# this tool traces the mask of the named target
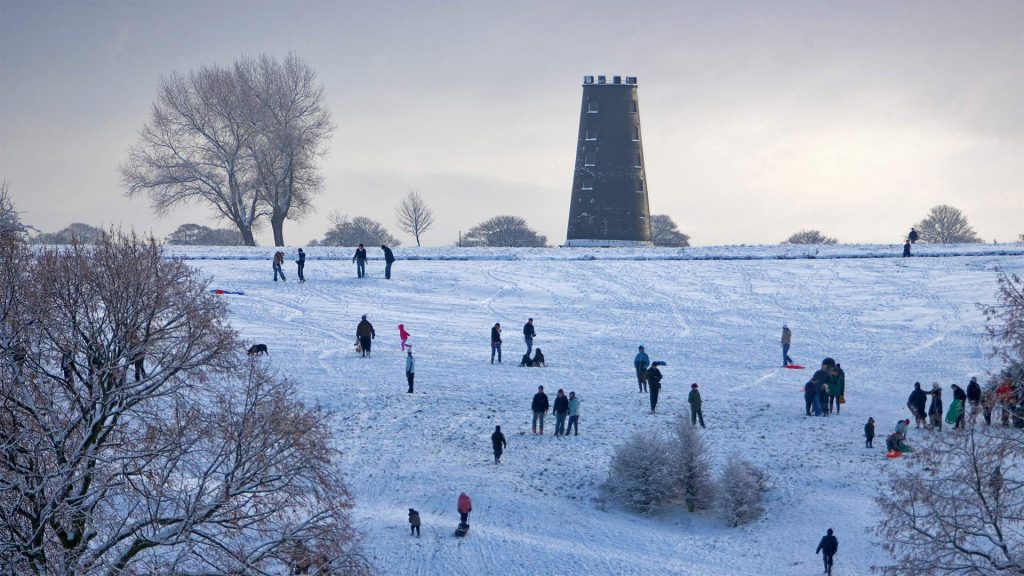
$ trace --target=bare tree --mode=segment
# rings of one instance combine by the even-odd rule
[[[36,244],[53,245],[64,245],[76,243],[85,244],[96,244],[100,242],[108,235],[106,231],[101,228],[82,223],[72,223],[62,230],[52,233],[41,233],[32,238],[32,242]]]
[[[680,247],[688,247],[690,237],[678,230],[678,227],[670,215],[651,215],[651,239],[655,246]]]
[[[351,219],[347,216],[333,213],[329,217],[332,226],[327,232],[322,240],[314,245],[329,246],[355,246],[360,243],[372,246],[386,245],[391,246],[398,246],[402,243],[390,234],[379,222],[367,217],[355,217]]]
[[[745,459],[733,454],[729,459],[722,473],[719,483],[719,508],[724,518],[731,526],[735,527],[752,521],[759,517],[764,511],[763,499],[767,486],[767,476],[764,471]]]
[[[630,510],[643,514],[653,514],[662,508],[678,495],[676,471],[667,455],[669,451],[669,441],[655,434],[637,432],[615,448],[609,467],[608,478],[602,485],[602,489],[609,500]]]
[[[241,354],[242,344],[228,324],[225,305],[207,292],[207,283],[180,260],[166,259],[156,242],[117,235],[92,248],[78,244],[33,252],[15,245],[0,246],[0,563],[12,574],[204,574],[363,573],[365,566],[356,551],[347,512],[351,502],[337,468],[327,416],[321,408],[296,401],[297,388]]]
[[[784,244],[807,245],[834,245],[838,241],[834,238],[828,237],[816,230],[802,230],[795,233],[781,243]]]
[[[547,242],[546,236],[540,235],[530,227],[523,218],[510,215],[501,215],[492,218],[475,226],[462,236],[461,246],[520,247],[545,247]]]
[[[915,226],[918,232],[920,241],[931,243],[945,244],[950,243],[978,243],[982,242],[961,211],[949,205],[939,205],[932,208],[924,219]]]
[[[8,183],[5,181],[0,181],[0,242],[22,241],[26,240],[30,231],[35,230],[33,227],[26,225],[21,222],[20,215],[9,192]]]
[[[997,278],[998,282],[997,303],[984,308],[987,324],[986,329],[994,344],[994,353],[1007,361],[1024,360],[1024,279],[1014,274],[1009,274],[999,269]]]
[[[399,229],[414,236],[418,247],[420,244],[420,235],[432,227],[434,221],[432,209],[428,207],[418,192],[411,190],[396,209],[396,213]]]
[[[241,237],[236,229],[214,229],[199,224],[187,223],[180,226],[166,238],[166,243],[170,245],[215,246],[237,246],[242,245]]]
[[[712,455],[709,447],[705,442],[698,428],[692,425],[686,416],[679,416],[676,421],[673,430],[674,434],[670,446],[669,456],[674,464],[678,491],[683,495],[684,501],[689,512],[707,509],[713,506],[715,499],[715,484],[712,474]]]
[[[311,208],[312,196],[321,191],[323,181],[317,170],[317,161],[325,154],[325,142],[334,129],[330,114],[324,104],[324,90],[311,66],[290,52],[282,61],[263,54],[259,59],[243,58],[235,62],[234,75],[240,89],[252,95],[250,106],[240,111],[257,130],[247,146],[255,164],[255,182],[261,201],[266,205],[276,246],[284,246],[283,224],[286,219],[302,218]]]

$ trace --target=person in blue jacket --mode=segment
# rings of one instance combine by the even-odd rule
[[[640,393],[643,393],[647,391],[647,369],[651,363],[649,357],[645,352],[644,346],[640,345],[638,349],[638,353],[635,357],[634,362],[634,366],[636,373],[637,380]]]

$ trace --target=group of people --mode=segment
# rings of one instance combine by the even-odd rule
[[[563,389],[558,389],[552,411],[556,419],[555,436],[568,436],[571,431],[575,436],[579,435],[578,425],[580,410],[580,399],[573,390],[566,396]],[[532,433],[536,435],[543,435],[545,418],[551,405],[543,386],[538,386],[538,391],[533,397],[531,404],[532,420]],[[500,457],[500,451],[495,443],[495,463],[499,463]],[[492,436],[492,444],[495,437]]]
[[[665,361],[651,361],[643,345],[639,345],[633,364],[636,375],[639,392],[649,394],[651,415],[655,412],[659,399],[663,376],[658,367],[667,365]],[[695,425],[699,422],[700,427],[705,427],[702,412],[702,400],[697,383],[692,383],[688,398],[691,415],[691,423]]]
[[[822,361],[821,366],[804,386],[805,410],[805,416],[828,416],[832,413],[840,414],[842,405],[845,401],[845,373],[840,364],[828,356]]]
[[[351,261],[356,264],[357,278],[364,278],[366,273],[367,252],[364,245],[360,242]],[[283,251],[276,251],[272,259],[272,266],[274,273],[274,281],[287,281],[283,269],[285,255]],[[385,266],[385,279],[391,279],[391,272],[392,266],[395,261],[395,257],[391,248],[382,244],[381,248],[384,254]],[[298,248],[295,262],[297,266],[297,273],[300,283],[305,283],[304,268],[306,255],[302,248]]]
[[[278,281],[279,276],[281,281],[287,281],[283,271],[284,259],[284,251],[276,251],[273,257],[272,264],[274,275],[274,282]],[[303,249],[299,248],[297,254],[297,260],[295,261],[297,265],[297,273],[300,284],[305,282],[304,274],[305,256]]]
[[[918,232],[912,227],[905,242],[903,249],[903,257],[911,257],[911,245],[915,243],[918,239]]]

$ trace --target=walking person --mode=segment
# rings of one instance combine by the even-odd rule
[[[305,282],[304,274],[304,270],[305,260],[306,256],[302,248],[298,248],[298,259],[296,260],[297,268],[297,273],[300,284]]]
[[[917,231],[912,227],[908,235],[908,239],[909,243],[913,244],[917,241],[919,236]]]
[[[408,513],[411,530],[411,535],[415,535],[418,539],[420,536],[420,530],[421,522],[419,512],[411,508],[410,508]]]
[[[658,367],[666,364],[661,361],[654,361],[648,369],[646,376],[649,393],[650,403],[650,413],[653,414],[656,408],[661,387],[661,382],[663,377]]]
[[[367,319],[367,315],[362,315],[361,320],[357,326],[356,336],[361,348],[361,356],[365,357],[370,356],[372,341],[375,337],[375,331],[372,325]]]
[[[965,391],[955,384],[951,386],[953,393],[953,402],[950,407],[950,412],[958,411],[958,414],[948,414],[947,417],[956,416],[953,424],[955,429],[962,429],[964,426],[965,414],[967,410],[967,396]],[[957,406],[957,401],[960,404]]]
[[[384,253],[385,263],[385,279],[391,279],[391,269],[395,259],[392,249],[382,244],[381,247]]]
[[[580,408],[580,399],[576,395],[574,391],[569,391],[569,418],[567,427],[565,433],[566,437],[569,433],[574,431],[574,435],[578,436],[578,424]]]
[[[556,418],[556,427],[555,436],[558,437],[563,436],[565,432],[565,420],[569,410],[569,400],[565,395],[563,389],[559,389],[556,394],[553,407],[553,412]]]
[[[414,389],[415,364],[415,360],[413,356],[413,352],[411,347],[409,347],[407,354],[405,371],[408,385],[408,389],[407,393],[413,393]]]
[[[461,492],[458,498],[457,505],[457,509],[460,515],[460,527],[463,526],[468,527],[468,521],[469,515],[472,510],[472,503],[470,497],[465,492]]]
[[[697,383],[692,383],[688,398],[688,402],[690,406],[691,416],[691,425],[696,425],[699,419],[700,428],[705,428],[705,426],[702,415],[702,400],[699,392]]]
[[[544,392],[544,387],[539,385],[538,391],[534,396],[532,401],[531,408],[533,417],[532,422],[532,433],[538,434],[538,421],[539,423],[539,434],[543,436],[544,422],[546,413],[549,408],[549,401],[548,397]]]
[[[405,351],[407,347],[410,348],[412,347],[407,342],[410,336],[410,335],[406,330],[403,324],[399,324],[398,327],[401,344],[401,350]]]
[[[498,363],[501,363],[501,346],[502,342],[501,337],[501,327],[500,323],[495,323],[491,330],[491,364],[494,364],[495,353],[497,353]]]
[[[823,553],[824,570],[824,574],[831,575],[833,562],[833,558],[838,549],[838,540],[833,534],[833,529],[829,528],[826,535],[822,538],[816,550],[816,554]]]
[[[365,268],[367,257],[367,253],[364,246],[361,242],[355,251],[352,262],[356,263],[357,271],[357,278],[365,278]]]
[[[866,448],[872,448],[872,444],[875,433],[874,421],[872,417],[870,417],[864,427],[864,434],[866,441]]]
[[[791,345],[792,335],[791,331],[788,326],[784,323],[782,330],[781,342],[783,355],[783,367],[793,365],[793,361],[788,354]]]
[[[650,364],[650,360],[645,351],[644,346],[638,346],[638,353],[634,359],[634,366],[636,373],[638,386],[641,394],[647,391],[647,369]]]
[[[495,427],[495,429],[491,436],[492,447],[494,456],[494,464],[500,464],[500,460],[504,449],[507,445],[506,439],[501,430],[500,425]]]
[[[524,324],[523,330],[524,338],[527,348],[526,354],[529,355],[533,349],[533,341],[536,336],[536,334],[533,322],[533,318],[529,318],[526,324]]]
[[[276,251],[273,258],[274,282],[278,281],[278,276],[280,276],[281,281],[286,281],[286,279],[282,268],[284,260],[284,253],[280,251]]]

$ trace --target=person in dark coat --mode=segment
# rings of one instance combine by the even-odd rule
[[[491,436],[492,447],[493,451],[495,464],[500,464],[500,460],[503,453],[503,450],[507,445],[506,439],[501,430],[500,426],[495,426],[495,429]]]
[[[360,242],[355,252],[353,258],[353,262],[356,263],[357,269],[357,278],[365,278],[365,266],[367,258],[367,253],[364,245]]]
[[[548,397],[544,392],[543,386],[539,386],[538,391],[534,396],[532,401],[531,408],[533,416],[532,425],[532,430],[534,434],[538,434],[538,421],[539,423],[539,434],[543,436],[544,420],[546,413],[550,406]]]
[[[653,415],[655,411],[660,391],[663,375],[657,367],[664,364],[664,362],[656,361],[651,364],[647,371],[647,381],[650,398],[650,411]]]
[[[976,377],[972,377],[966,389],[966,394],[971,411],[972,416],[976,416],[981,402],[982,393]]]
[[[408,393],[414,393],[415,362],[415,360],[413,356],[412,347],[408,348],[406,363],[406,374],[408,386]]]
[[[411,530],[411,535],[415,534],[418,538],[420,535],[420,530],[421,522],[419,512],[411,508],[410,508],[408,513]]]
[[[688,403],[690,404],[691,416],[691,425],[697,424],[698,420],[701,428],[705,427],[702,415],[702,402],[697,383],[691,383],[691,390],[688,396]]]
[[[305,260],[306,256],[302,248],[298,248],[298,259],[296,260],[297,268],[297,273],[300,284],[305,282],[304,274],[304,270]]]
[[[908,241],[904,244],[902,256],[905,257],[910,257],[912,256],[911,251],[911,244],[908,239]]]
[[[909,243],[913,244],[917,241],[919,236],[917,231],[912,227],[908,235],[908,239]]]
[[[951,386],[953,393],[953,397],[954,401],[959,400],[961,404],[960,407],[960,413],[954,425],[954,429],[963,428],[965,415],[967,411],[967,396],[964,390],[955,384]]]
[[[822,538],[816,550],[816,554],[823,553],[824,569],[825,574],[831,575],[834,555],[838,552],[838,540],[833,534],[833,530],[829,528],[826,535]]]
[[[935,382],[932,389],[929,393],[932,396],[928,411],[931,426],[941,431],[942,428],[943,404],[941,396],[941,387]]]
[[[926,421],[926,413],[925,409],[927,401],[927,393],[922,390],[920,382],[915,382],[914,389],[908,398],[907,405],[915,417],[916,428],[920,428]]]
[[[559,389],[556,394],[553,407],[553,412],[556,418],[556,430],[555,435],[556,437],[563,436],[565,432],[565,422],[569,409],[569,400],[565,395],[563,389]]]
[[[524,339],[527,346],[527,354],[531,353],[533,349],[533,340],[536,335],[535,329],[533,323],[533,318],[529,318],[526,324],[524,324],[523,329]]]
[[[805,406],[805,412],[806,416],[811,416],[813,415],[811,411],[818,393],[818,388],[813,379],[804,384]]]
[[[391,267],[395,260],[394,254],[390,248],[382,244],[381,247],[384,253],[385,263],[385,278],[390,280],[391,276]]]
[[[520,363],[519,367],[533,367],[533,361],[528,352],[524,354],[521,359],[521,363]]]
[[[546,363],[545,358],[540,348],[536,348],[534,352],[535,352],[532,362],[532,367],[546,367]]]
[[[362,351],[362,356],[365,357],[370,355],[372,341],[375,337],[375,331],[372,325],[367,319],[366,315],[363,315],[357,327],[356,337],[360,343]]]
[[[498,363],[501,363],[501,346],[502,342],[501,337],[501,327],[500,323],[495,323],[491,330],[491,364],[495,363],[494,362],[495,353],[497,353]]]
[[[875,432],[874,422],[873,418],[869,417],[868,421],[864,427],[864,434],[866,441],[866,448],[871,448]]]
[[[638,347],[638,353],[634,359],[634,367],[636,372],[638,385],[640,393],[646,392],[647,384],[646,373],[650,363],[649,357],[646,353],[643,345]]]

